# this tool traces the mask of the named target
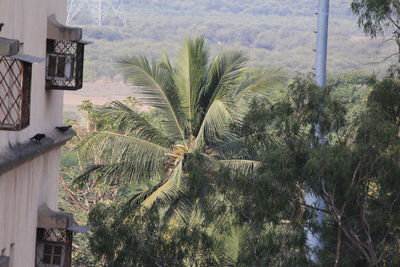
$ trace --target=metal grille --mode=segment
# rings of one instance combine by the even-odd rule
[[[46,75],[46,89],[71,90],[77,90],[82,88],[83,74],[84,43],[82,43],[71,41],[55,40],[47,39],[47,52]]]
[[[30,113],[30,100],[31,74],[32,68],[30,63],[3,56],[4,57],[0,57],[0,130],[21,130],[29,125]]]
[[[63,229],[48,229],[38,228],[37,232],[36,265],[39,266],[55,266],[46,264],[46,260],[44,256],[45,256],[40,248],[47,244],[52,244],[56,246],[58,245],[62,246],[65,250],[63,254],[63,267],[71,267],[71,258],[72,246],[73,232],[69,230]]]

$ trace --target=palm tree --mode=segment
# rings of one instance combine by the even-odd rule
[[[176,65],[172,65],[168,57],[164,56],[160,62],[150,61],[144,56],[131,56],[119,61],[119,68],[138,93],[138,98],[144,105],[152,107],[159,119],[155,121],[147,113],[141,112],[126,103],[114,101],[102,110],[114,118],[118,129],[114,132],[96,132],[91,134],[83,145],[84,150],[93,151],[98,162],[102,163],[91,167],[80,179],[87,179],[91,173],[97,173],[96,180],[112,184],[138,182],[150,183],[149,187],[133,196],[132,200],[148,207],[156,201],[175,199],[189,190],[185,180],[186,162],[193,154],[200,155],[215,170],[222,166],[247,173],[253,171],[260,163],[241,151],[241,140],[230,131],[230,125],[243,117],[250,102],[255,97],[266,96],[283,83],[284,78],[278,70],[248,70],[244,68],[248,58],[240,51],[221,52],[211,60],[203,38],[186,39]]]

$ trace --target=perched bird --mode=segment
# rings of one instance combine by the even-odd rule
[[[67,126],[63,126],[55,127],[56,129],[62,133],[64,133],[65,132],[73,126],[69,125]]]
[[[0,33],[4,25],[4,23],[0,23]]]
[[[40,134],[37,134],[31,138],[30,139],[31,141],[37,144],[40,144],[41,140],[45,138],[47,136],[44,134],[38,133]]]

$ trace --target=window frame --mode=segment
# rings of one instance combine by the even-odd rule
[[[83,75],[84,53],[84,47],[86,43],[81,41],[59,40],[47,39],[46,58],[46,71],[45,75],[46,83],[46,89],[51,90],[78,90],[82,88],[83,84]],[[63,58],[67,59],[64,67],[67,67],[68,63],[71,63],[69,67],[64,69],[64,77],[61,77],[61,75],[57,75],[59,58]],[[53,67],[50,62],[50,57],[56,57],[56,63]],[[67,68],[69,71],[69,77],[65,76]]]
[[[0,56],[0,90],[5,94],[0,96],[0,130],[17,131],[24,129],[29,126],[30,122],[31,89],[32,71],[32,63],[7,56]],[[8,100],[5,99],[7,96]]]
[[[61,242],[55,242],[46,241],[38,243],[37,247],[38,253],[41,257],[41,262],[36,262],[36,267],[63,267],[65,263],[66,249],[66,244]],[[60,259],[60,264],[55,264],[53,263],[54,257],[58,257],[59,255]],[[61,254],[55,254],[54,251],[55,247],[61,247]],[[46,246],[51,246],[52,250],[52,252],[50,253],[46,253],[45,248],[46,250]],[[51,256],[50,257],[50,263],[48,263],[44,262],[45,256],[47,255]]]
[[[73,71],[74,73],[75,63],[75,55],[69,54],[48,53],[47,55],[46,64],[46,70],[47,68],[46,76],[46,80],[68,81],[70,81],[74,78]],[[59,75],[58,74],[58,70],[60,66],[58,61],[62,58],[66,59],[63,65],[64,67],[63,76]],[[53,69],[53,66],[50,65],[51,61],[50,58],[52,57],[56,59],[54,69],[54,75],[50,75],[49,72],[50,69]],[[69,75],[66,74],[68,69],[69,71]]]

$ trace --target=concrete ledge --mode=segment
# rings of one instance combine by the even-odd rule
[[[9,257],[5,256],[0,256],[0,267],[8,267],[9,265]]]
[[[45,202],[44,204],[43,204],[39,207],[38,212],[38,222],[37,226],[38,228],[55,229],[67,229],[72,226],[73,226],[74,219],[73,221],[73,215],[69,213],[63,213],[54,211],[49,208]]]
[[[11,56],[17,54],[19,51],[19,41],[17,40],[0,37],[0,56]]]
[[[14,146],[11,146],[6,150],[0,153],[0,175],[23,163],[36,157],[54,148],[61,146],[76,135],[75,131],[71,129],[63,133],[59,133],[56,129],[50,133],[45,133],[46,135],[38,144],[30,140],[22,144],[18,144]]]
[[[82,30],[81,28],[73,27],[69,27],[62,24],[58,22],[54,14],[48,17],[47,35],[47,39],[59,40],[72,41],[80,41],[82,38]]]

